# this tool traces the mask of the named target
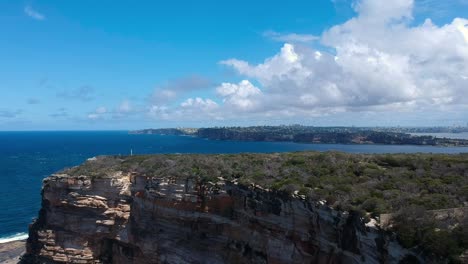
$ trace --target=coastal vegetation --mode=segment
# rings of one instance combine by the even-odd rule
[[[459,139],[439,138],[431,136],[417,136],[406,133],[412,131],[426,131],[424,130],[416,130],[389,128],[371,128],[349,127],[318,127],[295,125],[290,126],[269,126],[235,127],[193,128],[177,128],[147,129],[134,131],[130,131],[131,134],[185,135],[194,136],[214,140],[264,141],[286,141],[302,143],[348,144],[378,144],[401,145],[422,145],[445,146],[468,146],[468,140]]]
[[[468,248],[468,225],[466,221],[459,221],[451,224],[443,223],[432,217],[427,217],[426,212],[430,210],[466,207],[468,200],[468,154],[449,155],[435,154],[351,154],[336,152],[296,152],[298,153],[266,154],[171,155],[151,155],[124,157],[103,157],[63,171],[70,175],[85,175],[97,177],[105,177],[119,171],[155,177],[192,177],[206,183],[213,183],[224,180],[247,186],[257,186],[288,196],[321,201],[333,209],[360,213],[365,222],[387,212],[393,214],[388,230],[396,232],[401,243],[405,247],[423,251],[427,254],[433,254],[434,258],[447,259],[456,262],[459,255]],[[446,243],[440,244],[441,239]]]

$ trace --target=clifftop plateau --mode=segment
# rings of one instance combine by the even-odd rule
[[[448,244],[452,240],[460,247],[456,251],[431,253],[433,244],[416,235],[409,238],[397,234],[402,228],[398,221],[390,223],[397,233],[379,227],[377,219],[380,213],[396,213],[395,219],[406,215],[397,213],[407,208],[436,209],[465,206],[468,181],[468,155],[362,155],[338,153],[303,152],[278,154],[196,155],[157,155],[122,157],[99,157],[90,159],[82,165],[64,170],[45,179],[43,184],[42,205],[38,218],[31,226],[23,263],[399,263],[420,263],[430,260],[434,263],[445,263],[460,256],[466,248],[464,242],[454,238],[467,233],[462,223],[454,223],[442,230]]]

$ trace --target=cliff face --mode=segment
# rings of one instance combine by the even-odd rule
[[[255,187],[246,187],[219,179],[218,183],[203,182],[191,177],[151,177],[130,173],[116,172],[110,176],[99,178],[61,174],[52,175],[44,180],[42,208],[37,219],[31,226],[23,263],[249,263],[395,263],[404,258],[407,252],[377,229],[365,226],[357,216],[337,212],[323,205],[302,198],[271,192]]]

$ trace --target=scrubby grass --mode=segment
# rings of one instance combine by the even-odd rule
[[[267,188],[292,192],[298,190],[312,198],[321,198],[330,197],[334,201],[328,201],[330,206],[346,209],[361,209],[374,214],[394,212],[410,205],[417,205],[429,210],[443,208],[462,207],[467,200],[468,190],[468,155],[464,154],[455,155],[415,154],[387,154],[381,155],[359,154],[349,154],[337,152],[299,152],[295,153],[269,154],[190,155],[148,155],[125,157],[99,157],[97,161],[89,161],[79,166],[64,171],[72,175],[86,175],[94,177],[108,177],[116,171],[135,172],[151,176],[196,177],[205,178],[216,181],[219,176],[225,179],[260,185]]]

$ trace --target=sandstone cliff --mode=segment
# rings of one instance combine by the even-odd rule
[[[246,186],[220,177],[215,181],[209,181],[193,176],[173,176],[170,169],[175,166],[174,161],[166,161],[166,174],[148,175],[134,171],[120,171],[109,168],[106,174],[98,177],[80,174],[55,174],[43,180],[42,207],[37,220],[31,225],[26,254],[23,258],[23,263],[397,263],[410,254],[377,228],[365,225],[357,215],[335,211],[322,203],[309,200],[300,195],[290,195],[263,189],[257,185]],[[99,162],[98,158],[87,163]]]

